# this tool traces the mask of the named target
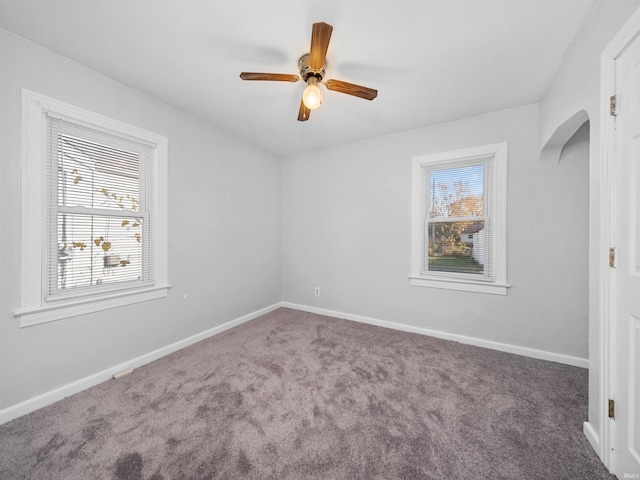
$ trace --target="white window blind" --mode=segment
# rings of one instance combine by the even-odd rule
[[[493,280],[492,252],[493,236],[489,197],[492,190],[490,157],[436,165],[423,165],[423,206],[424,229],[422,253],[422,273],[448,275],[467,275],[475,279]]]
[[[156,176],[154,165],[154,148],[150,145],[86,127],[47,114],[46,127],[46,186],[47,254],[45,280],[45,296],[46,300],[152,284],[154,279],[154,236]]]

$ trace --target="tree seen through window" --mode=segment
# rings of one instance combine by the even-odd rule
[[[426,226],[427,250],[427,271],[475,274],[483,275],[485,259],[485,197],[484,193],[485,171],[485,164],[464,165],[455,167],[430,169],[425,179],[428,183],[428,205]]]

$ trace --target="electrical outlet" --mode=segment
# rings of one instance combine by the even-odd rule
[[[315,287],[315,288],[314,292],[315,296],[320,296],[320,287]]]

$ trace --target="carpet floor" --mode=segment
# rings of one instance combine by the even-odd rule
[[[131,375],[99,385],[0,426],[0,477],[4,480],[35,479],[192,480],[221,479],[291,480],[295,479],[352,480],[470,479],[479,480],[516,479],[612,479],[582,434],[582,424],[587,418],[587,370],[423,336],[287,309],[279,309],[137,369]]]

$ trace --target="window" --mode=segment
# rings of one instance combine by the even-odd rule
[[[412,269],[410,277],[412,285],[506,295],[506,176],[507,144],[498,144],[413,158],[412,183],[412,248],[411,255]]]
[[[147,131],[23,90],[23,196],[22,307],[14,312],[25,326],[167,296],[166,225],[167,139]]]

